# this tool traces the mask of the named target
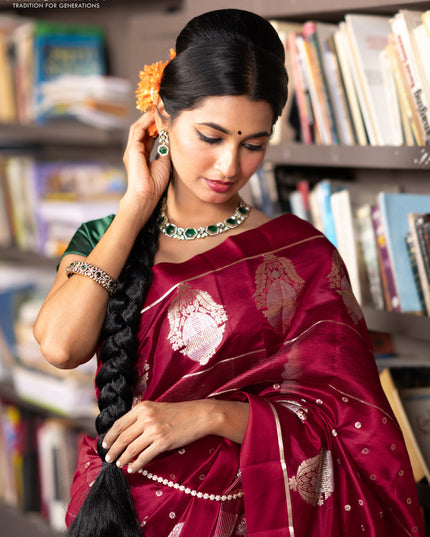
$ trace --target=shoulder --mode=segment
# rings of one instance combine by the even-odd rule
[[[114,219],[115,215],[112,214],[107,216],[82,223],[73,236],[63,256],[72,253],[88,256],[89,254],[102,237]]]

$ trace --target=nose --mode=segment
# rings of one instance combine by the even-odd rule
[[[235,147],[230,146],[228,147],[223,147],[219,154],[216,166],[217,171],[225,178],[231,179],[237,176],[240,168],[239,163],[239,150]]]

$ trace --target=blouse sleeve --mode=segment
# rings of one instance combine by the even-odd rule
[[[115,215],[111,214],[111,215],[98,219],[83,223],[77,230],[72,238],[63,255],[74,254],[81,255],[87,257],[91,252],[109,227]]]

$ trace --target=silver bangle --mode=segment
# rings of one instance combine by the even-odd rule
[[[97,267],[91,264],[84,261],[74,261],[66,267],[66,272],[69,279],[74,274],[78,274],[86,276],[90,278],[100,285],[108,292],[110,296],[114,293],[117,285],[116,281],[109,275],[105,272]]]

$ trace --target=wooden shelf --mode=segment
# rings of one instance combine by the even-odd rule
[[[402,146],[398,147],[386,146],[377,147],[373,146],[345,146],[341,145],[331,146],[309,145],[298,143],[290,143],[270,146],[267,152],[266,160],[274,162],[280,165],[333,167],[340,168],[357,168],[393,170],[430,170],[430,148],[424,147],[412,147]]]
[[[430,317],[394,312],[384,311],[380,311],[368,306],[361,307],[369,329],[372,330],[395,334],[401,334],[416,339],[426,341],[430,341]]]
[[[322,18],[331,14],[335,15],[341,13],[342,15],[346,12],[357,11],[388,13],[393,13],[400,8],[417,9],[421,9],[424,3],[413,0],[396,1],[390,0],[362,0],[359,2],[356,0],[330,0],[330,2],[324,2],[316,0],[290,0],[283,2],[273,0],[235,0],[233,6],[231,0],[218,0],[216,8],[227,8],[231,7],[251,10],[265,17],[293,18]],[[198,3],[192,0],[188,0],[185,4],[185,8],[193,15],[214,9],[212,0],[199,0]]]
[[[126,139],[126,131],[122,130],[103,130],[94,128],[81,123],[70,121],[59,121],[42,125],[28,124],[30,125],[8,124],[0,124],[0,148],[4,148],[31,145],[51,144],[56,146],[61,145],[68,145],[98,147],[104,147],[108,148],[122,146]]]
[[[41,268],[46,268],[54,270],[59,262],[59,259],[46,257],[34,252],[20,250],[12,247],[8,248],[0,247],[0,258],[1,262],[9,262],[14,263],[25,264]]]

